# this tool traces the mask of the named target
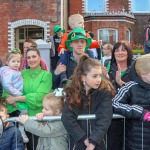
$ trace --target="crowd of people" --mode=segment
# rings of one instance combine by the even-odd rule
[[[8,122],[4,123],[4,131],[0,141],[0,149],[15,150],[13,149],[23,150],[27,147],[27,150],[44,150],[48,149],[63,150],[106,150],[106,140],[107,142],[107,150],[123,150],[123,136],[125,133],[125,150],[148,150],[150,147],[150,134],[148,134],[150,130],[150,66],[149,60],[150,54],[146,54],[135,60],[132,59],[133,54],[130,44],[125,41],[120,41],[113,45],[109,43],[103,45],[102,40],[98,41],[94,40],[94,34],[84,30],[84,20],[82,16],[78,14],[71,15],[68,22],[71,29],[65,32],[60,25],[54,26],[54,36],[47,40],[51,48],[51,69],[49,72],[47,65],[41,56],[36,44],[32,39],[27,39],[24,43],[24,56],[21,56],[20,50],[16,48],[9,51],[6,57],[6,65],[0,67],[0,82],[2,86],[1,97],[6,101],[1,101],[0,108],[0,116],[3,121],[10,117],[18,117],[17,121],[18,125]],[[89,120],[78,120],[78,115],[95,114],[95,119]],[[47,116],[61,116],[61,120],[50,121],[41,122],[42,119]],[[125,117],[126,125],[123,119],[112,119],[113,113],[119,114]],[[36,116],[38,121],[31,120],[29,116]]]

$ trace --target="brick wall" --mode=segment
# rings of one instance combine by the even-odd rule
[[[88,30],[93,32],[95,36],[94,40],[95,38],[97,41],[98,37],[98,29],[107,28],[111,28],[118,29],[118,41],[123,40],[127,39],[126,38],[126,31],[128,28],[131,32],[134,28],[135,27],[131,24],[126,22],[115,22],[117,21],[111,22],[102,22],[98,21],[100,22],[85,22],[85,28]],[[85,19],[86,21],[91,18],[86,19],[88,18]],[[131,39],[132,37],[132,31],[131,33]],[[109,19],[111,19],[110,17]]]
[[[4,59],[3,57],[6,52],[7,52],[8,46],[8,22],[12,22],[23,19],[35,19],[43,21],[50,21],[50,17],[53,21],[56,21],[57,18],[56,13],[56,9],[57,3],[56,5],[56,0],[21,0],[23,1],[17,0],[11,1],[5,0],[0,3],[0,42],[0,58]],[[50,23],[50,34],[53,34],[53,30],[52,30],[54,26],[60,24],[60,0],[58,0],[58,7],[59,5],[58,12],[58,22],[55,23],[51,22]]]
[[[124,7],[125,11],[128,11],[128,2],[129,4],[128,0],[109,0],[108,2],[109,6],[108,4],[108,9],[110,12],[115,11],[121,11]]]
[[[69,0],[69,8],[70,6],[69,11],[69,16],[73,14],[80,13],[78,14],[82,14],[82,0]]]

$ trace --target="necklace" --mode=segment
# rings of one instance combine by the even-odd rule
[[[39,75],[42,71],[42,68],[37,74],[34,72],[31,73],[30,76],[31,79],[34,79],[39,76]]]

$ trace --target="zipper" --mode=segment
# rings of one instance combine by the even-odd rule
[[[73,147],[73,150],[75,150],[77,143],[78,142],[76,142]]]
[[[89,124],[90,132],[91,135],[91,122],[92,121],[88,120]],[[91,105],[90,103],[89,110],[89,116],[91,114],[90,107],[91,109]],[[88,135],[87,137],[89,137]]]

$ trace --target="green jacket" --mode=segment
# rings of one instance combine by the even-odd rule
[[[50,92],[52,85],[52,77],[51,73],[41,69],[42,68],[40,68],[35,71],[30,70],[32,69],[23,70],[22,72],[22,76],[24,80],[23,94],[26,98],[26,102],[28,106],[28,115],[30,116],[34,116],[38,113],[42,111],[42,104],[44,96]]]
[[[43,123],[37,122],[29,119],[25,122],[24,126],[26,131],[30,132],[35,135],[40,136],[39,140],[38,141],[37,150],[68,150],[68,142],[67,133],[61,121],[50,121]]]

